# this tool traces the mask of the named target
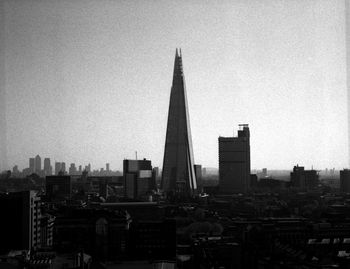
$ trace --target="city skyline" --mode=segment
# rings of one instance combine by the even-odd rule
[[[17,164],[21,169],[26,167],[29,157],[38,155],[67,163],[90,164],[101,168],[108,161],[115,170],[122,170],[122,160],[133,158],[135,150],[143,158],[151,159],[154,166],[162,167],[168,104],[170,94],[173,50],[177,47],[182,48],[187,84],[195,162],[205,167],[218,167],[217,140],[218,136],[231,136],[237,123],[248,123],[251,131],[251,154],[252,168],[291,169],[297,162],[309,168],[348,167],[348,144],[345,48],[345,1],[268,1],[263,4],[258,1],[228,1],[221,4],[181,3],[145,3],[141,2],[119,3],[89,1],[86,5],[81,1],[71,2],[1,1],[0,8],[4,22],[1,31],[1,63],[1,99],[6,105],[2,107],[1,129],[0,144],[7,136],[7,170]],[[161,15],[154,14],[153,9],[159,10]]]

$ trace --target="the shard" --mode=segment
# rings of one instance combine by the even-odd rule
[[[194,195],[197,189],[197,185],[194,167],[194,160],[188,108],[185,83],[182,64],[182,57],[181,52],[176,49],[173,79],[171,90],[168,117],[166,136],[161,186],[164,192],[169,193],[178,193],[184,195]]]

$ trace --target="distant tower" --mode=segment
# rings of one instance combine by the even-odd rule
[[[29,158],[29,169],[30,173],[34,173],[35,169],[35,159],[33,158]]]
[[[55,175],[59,175],[58,174],[61,170],[61,162],[55,162]]]
[[[41,158],[38,154],[35,158],[35,173],[39,174],[41,171]]]
[[[52,175],[52,167],[50,162],[50,158],[45,158],[44,161],[44,174],[47,175],[45,176]]]
[[[177,192],[188,195],[192,195],[196,193],[197,185],[194,167],[194,160],[190,127],[189,116],[186,93],[182,62],[181,49],[179,54],[176,48],[172,88],[171,89],[166,138],[165,145],[163,167],[161,188],[166,192]]]
[[[225,193],[243,193],[247,192],[249,188],[250,176],[250,135],[249,128],[248,124],[243,124],[239,126],[243,129],[238,131],[238,137],[219,137],[218,141],[219,143],[219,186],[220,192]]]

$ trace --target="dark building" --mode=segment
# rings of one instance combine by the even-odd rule
[[[35,159],[33,158],[29,158],[29,171],[30,173],[34,173],[35,171]]]
[[[35,158],[35,173],[40,174],[41,172],[41,158],[38,154]]]
[[[76,168],[75,163],[71,163],[69,169],[69,175],[75,175],[77,172]]]
[[[40,226],[41,215],[40,204],[40,198],[36,196],[35,191],[25,191],[21,192],[17,192],[0,194],[0,211],[3,216],[0,222],[0,254],[4,254],[11,250],[34,250],[40,246],[41,239]]]
[[[127,243],[127,250],[129,258],[137,260],[175,260],[176,256],[176,221],[172,219],[161,221],[133,221],[130,225],[129,235],[129,239]]]
[[[99,195],[105,199],[109,198],[108,197],[108,184],[112,182],[112,177],[104,176],[90,176],[92,177],[87,177],[87,183],[89,184],[89,188],[88,190],[94,193],[98,193]]]
[[[43,214],[40,222],[41,232],[41,247],[43,248],[48,247],[52,247],[53,243],[53,232],[55,217],[48,214]]]
[[[194,160],[188,108],[184,76],[182,62],[182,55],[176,50],[173,79],[171,91],[167,127],[163,164],[161,188],[166,192],[176,192],[188,195],[192,195],[196,193],[197,187],[197,183],[194,168]]]
[[[68,209],[56,216],[54,231],[54,246],[58,251],[73,252],[84,249],[84,252],[92,256],[94,260],[119,260],[124,256],[125,252],[126,242],[129,225],[131,220],[129,215],[125,211],[96,209]]]
[[[45,176],[49,176],[52,175],[52,167],[50,162],[50,158],[45,158],[44,161],[44,172]]]
[[[317,187],[319,183],[319,176],[316,170],[305,170],[304,167],[300,166],[296,165],[298,166],[294,166],[293,171],[290,175],[291,181],[291,186],[295,187],[296,188],[307,190],[312,189]]]
[[[346,193],[350,193],[350,170],[348,169],[344,169],[340,171],[340,191]]]
[[[59,162],[55,162],[55,175],[59,175],[58,174],[61,170],[61,163]]]
[[[61,165],[61,173],[62,171],[65,175],[66,171],[66,166],[65,162],[62,162]]]
[[[47,176],[46,179],[46,194],[49,200],[62,200],[69,199],[71,196],[71,192],[72,188],[71,183],[71,176],[59,175],[57,176]]]
[[[225,193],[243,193],[247,192],[249,188],[250,176],[250,135],[249,128],[248,124],[240,124],[241,130],[238,131],[238,137],[218,137],[219,149],[219,186],[220,192]]]
[[[203,188],[202,179],[202,166],[200,165],[194,165],[195,172],[197,183],[197,188],[199,193],[202,192],[202,186]]]
[[[125,197],[134,199],[144,197],[146,196],[148,192],[155,188],[155,179],[154,174],[152,170],[151,160],[142,159],[144,160],[124,160],[123,163],[124,183],[125,193]]]

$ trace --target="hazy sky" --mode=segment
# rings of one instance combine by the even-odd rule
[[[2,113],[6,119],[0,130],[7,138],[7,164],[10,169],[15,163],[22,169],[28,166],[28,158],[39,154],[42,158],[51,156],[51,161],[75,162],[77,165],[91,163],[93,168],[103,167],[109,161],[112,169],[121,169],[123,158],[134,158],[136,150],[139,158],[151,159],[153,166],[162,166],[169,100],[174,60],[175,48],[181,46],[187,89],[195,162],[210,167],[218,167],[218,136],[232,136],[239,123],[249,123],[251,132],[251,154],[252,168],[289,169],[298,163],[309,168],[348,167],[347,112],[346,102],[345,29],[344,0],[292,0],[166,1],[57,1],[9,0],[1,2],[1,67],[0,65]]]

